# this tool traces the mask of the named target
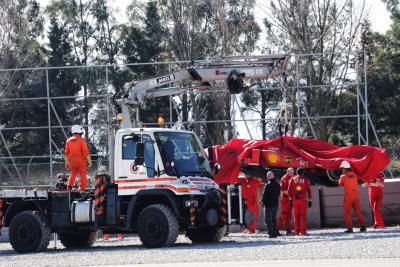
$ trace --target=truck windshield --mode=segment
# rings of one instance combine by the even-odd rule
[[[199,141],[195,135],[191,133],[179,132],[158,132],[154,134],[160,151],[166,173],[169,175],[180,177],[181,176],[203,176],[212,177],[210,170],[208,161],[207,160],[202,147]]]

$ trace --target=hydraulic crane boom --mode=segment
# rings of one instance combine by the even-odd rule
[[[212,82],[219,81],[225,81],[230,92],[234,94],[241,93],[245,88],[243,80],[250,80],[257,81],[284,74],[286,70],[290,57],[287,53],[277,55],[253,56],[236,56],[197,61],[194,61],[191,67],[173,72],[166,75],[129,83],[125,87],[126,96],[118,102],[123,114],[122,128],[132,128],[132,123],[129,113],[130,108],[137,108],[143,105],[146,99],[179,94],[185,89],[179,86],[171,87],[166,87],[166,85],[186,80],[192,80],[198,84],[210,86]]]

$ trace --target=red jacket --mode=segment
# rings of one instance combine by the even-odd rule
[[[283,191],[288,191],[289,187],[289,183],[292,178],[292,177],[286,174],[281,178],[280,182],[281,194],[281,198],[289,198],[288,193],[287,193]]]
[[[289,194],[289,199],[294,201],[295,200],[307,200],[307,195],[309,200],[313,199],[312,198],[311,189],[309,181],[306,177],[302,176],[295,176],[290,180],[288,192]],[[297,183],[295,180],[298,177]]]
[[[377,185],[373,182],[370,182],[368,183],[369,187],[369,194],[376,195],[382,195],[383,193],[383,187]],[[376,178],[377,182],[384,182],[384,177],[381,175],[380,175]]]

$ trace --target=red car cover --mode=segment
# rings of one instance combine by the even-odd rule
[[[345,147],[340,147],[320,140],[299,138],[287,136],[281,138],[277,138],[270,140],[255,140],[233,139],[226,144],[213,147],[213,163],[221,163],[222,169],[215,176],[215,180],[218,184],[229,183],[238,183],[238,178],[241,167],[241,161],[243,160],[249,165],[258,165],[266,167],[279,167],[286,168],[290,167],[299,168],[319,168],[329,170],[338,170],[342,161],[346,160],[350,162],[353,170],[357,176],[368,182],[372,181],[376,177],[384,170],[389,163],[390,159],[385,149],[363,145],[356,145]]]

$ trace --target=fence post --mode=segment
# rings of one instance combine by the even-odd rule
[[[47,108],[48,116],[48,125],[49,147],[49,164],[50,180],[50,184],[53,185],[53,172],[52,151],[52,147],[51,124],[51,109],[50,104],[51,106],[50,100],[49,81],[48,69],[46,69],[46,86],[47,98],[47,102],[48,110]]]
[[[366,123],[365,121],[366,133],[366,145],[369,145],[369,136],[368,123],[369,125],[368,116],[369,118],[368,109],[368,95],[367,76],[367,64],[366,60],[367,60],[365,51],[363,51],[363,59],[364,79],[364,85],[365,109],[365,115]]]
[[[300,93],[299,76],[299,55],[296,55],[296,60],[295,64],[296,68],[296,84],[297,90],[296,94],[297,96],[297,100],[298,124],[298,136],[300,133],[300,129],[301,123],[300,125],[301,116],[300,111],[301,113],[300,106],[300,97],[301,97]]]

